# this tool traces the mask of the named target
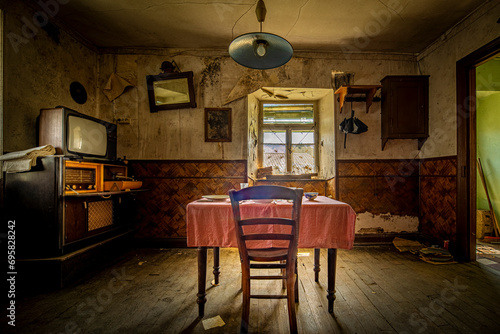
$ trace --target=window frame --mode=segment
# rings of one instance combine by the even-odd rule
[[[259,103],[259,126],[257,146],[258,146],[258,166],[263,167],[264,159],[264,145],[263,141],[264,135],[264,130],[286,130],[286,145],[285,150],[287,175],[317,175],[320,169],[319,162],[319,137],[320,139],[319,130],[319,114],[317,106],[317,101],[303,101],[291,100],[269,101],[261,100]],[[280,124],[276,125],[264,124],[264,104],[313,104],[313,124]],[[292,155],[290,154],[292,143],[292,130],[299,130],[314,131],[314,148],[315,172],[306,174],[293,174]]]

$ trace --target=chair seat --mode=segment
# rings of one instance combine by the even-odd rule
[[[249,259],[255,261],[269,262],[276,261],[286,260],[288,252],[288,248],[269,248],[265,249],[249,249],[248,252]]]

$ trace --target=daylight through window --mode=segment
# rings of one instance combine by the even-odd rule
[[[262,159],[263,167],[273,166],[273,174],[281,175],[286,174],[299,175],[317,173],[317,146],[316,148],[317,137],[316,124],[317,122],[314,109],[314,104],[296,103],[263,103],[261,111],[261,145],[260,150]]]

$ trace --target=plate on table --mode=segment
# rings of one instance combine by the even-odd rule
[[[230,197],[227,195],[205,195],[201,197],[203,198],[212,201],[224,201],[228,199]]]
[[[273,202],[273,199],[252,199],[254,200],[250,200],[256,203],[269,203]]]

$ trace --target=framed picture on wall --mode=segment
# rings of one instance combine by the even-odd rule
[[[232,135],[231,112],[231,108],[205,108],[205,142],[232,142]]]

